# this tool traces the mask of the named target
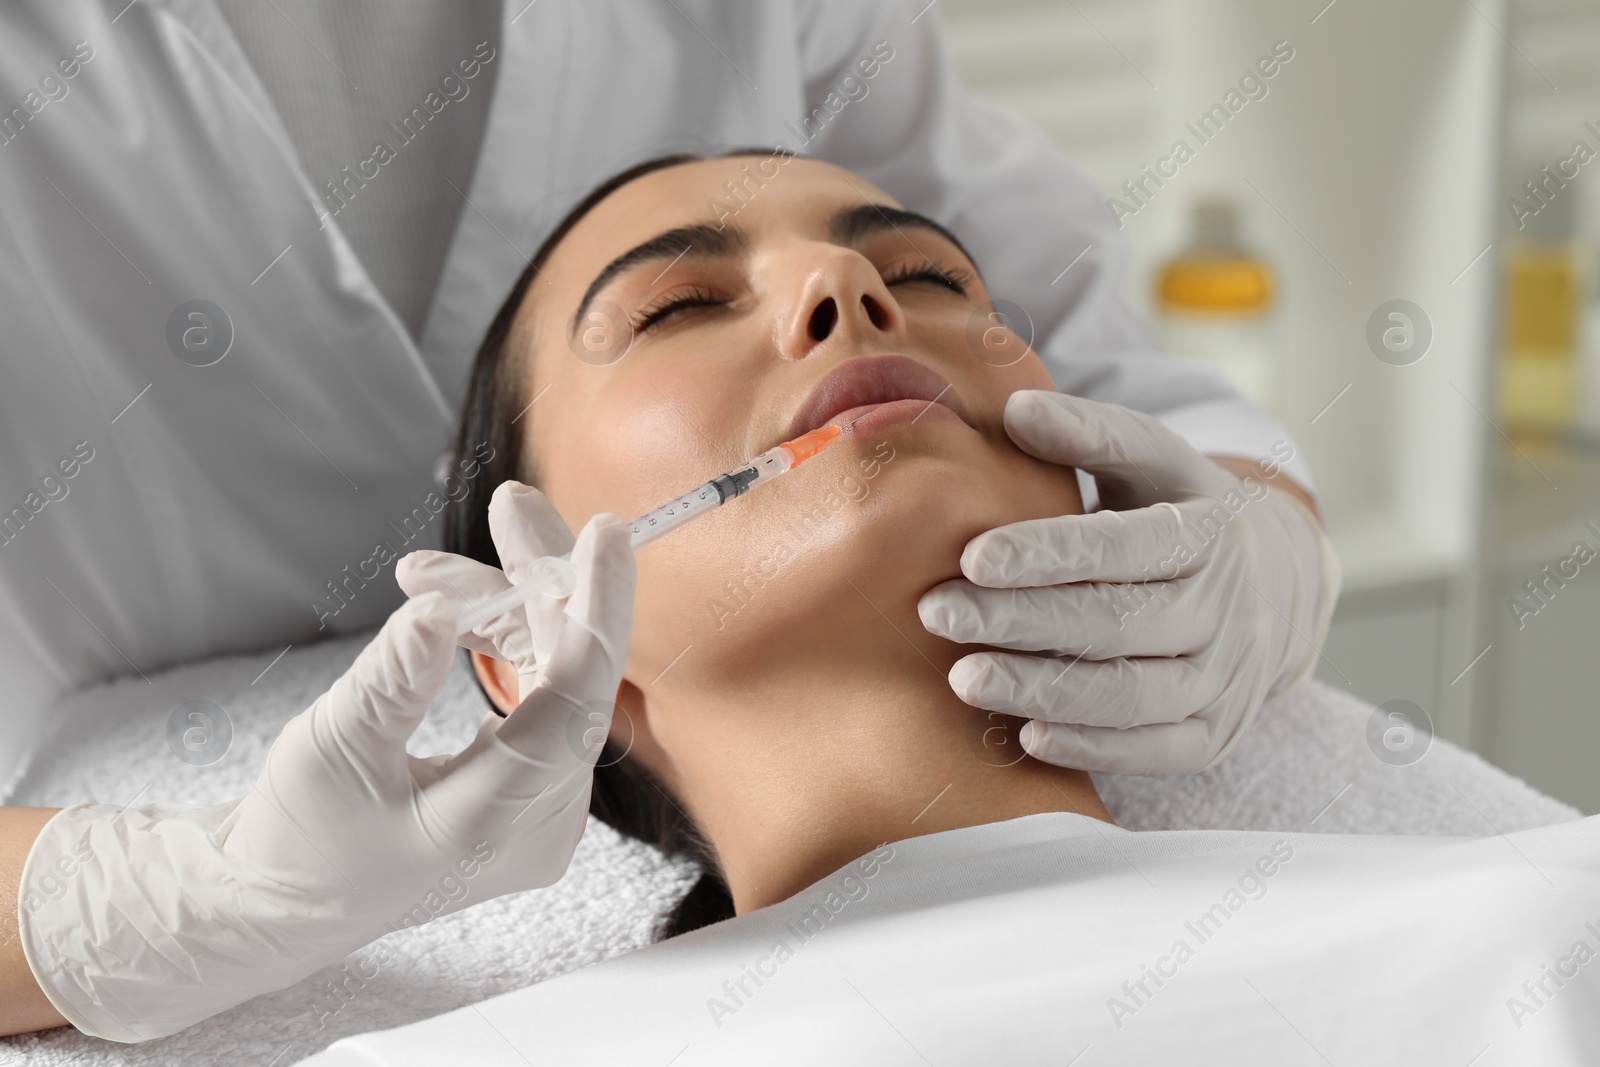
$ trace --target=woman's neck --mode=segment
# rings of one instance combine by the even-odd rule
[[[946,656],[900,643],[900,651],[857,649],[807,663],[788,663],[763,671],[760,680],[739,686],[707,686],[679,699],[693,701],[693,715],[652,716],[652,720],[691,723],[697,736],[657,738],[674,754],[668,780],[715,848],[739,914],[781,901],[885,842],[1051,811],[1070,811],[1112,822],[1087,773],[1046,764],[1025,755],[1015,737],[1022,721],[967,706],[949,687],[946,671],[963,650],[950,645]]]

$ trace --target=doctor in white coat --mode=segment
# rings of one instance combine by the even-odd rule
[[[1148,505],[1214,496],[1183,455],[1101,418],[1072,439],[1054,430],[1050,457],[1094,470],[1109,514],[975,540],[963,566],[976,585],[940,588],[923,602],[924,622],[942,635],[1062,656],[975,656],[952,671],[952,684],[974,705],[1034,715],[1036,754],[1097,769],[1165,773],[1195,770],[1221,757],[1266,697],[1308,671],[1335,595],[1330,554],[1313,519],[1286,511],[1311,483],[1286,431],[1204,368],[1163,356],[1119,294],[1122,243],[1097,191],[1037,132],[965,91],[941,48],[936,15],[919,0],[732,3],[725,0],[343,3],[308,0],[64,0],[7,5],[0,13],[0,598],[0,670],[8,683],[0,730],[0,793],[44,734],[52,700],[78,685],[214,654],[296,644],[375,626],[398,602],[393,557],[437,542],[437,512],[471,473],[442,467],[470,358],[493,310],[554,221],[594,183],[633,162],[670,151],[771,144],[847,166],[958,233],[985,267],[1006,323],[1028,332],[1063,391],[1149,413],[1237,474],[1277,474],[1271,507],[1252,507],[1178,576],[1169,571],[1181,512]],[[1178,612],[1212,621],[1204,648],[1149,629],[1110,657],[1081,620],[1123,621],[1125,591],[1083,583],[1177,578],[1160,584]],[[1181,684],[1152,675],[1153,657],[1185,657]],[[1074,726],[1083,708],[1109,703],[1119,718]],[[986,586],[1056,586],[1054,596],[1026,598]],[[1182,732],[1152,728],[1178,706],[1191,720]],[[1234,574],[1242,561],[1257,593],[1241,603]],[[1013,618],[1004,634],[982,624],[998,606]]]
[[[968,244],[1006,305],[973,325],[975,359],[985,330],[1003,323],[1027,332],[1069,399],[1014,396],[1006,426],[1022,448],[1094,474],[1105,510],[989,530],[966,548],[962,579],[929,592],[918,607],[931,632],[998,648],[957,662],[950,683],[972,705],[1031,717],[1023,742],[1036,757],[1096,771],[1191,772],[1226,756],[1265,699],[1309,673],[1333,606],[1338,571],[1311,505],[1307,470],[1284,429],[1206,370],[1163,356],[1119,296],[1122,243],[1099,195],[1039,134],[960,87],[922,0],[604,0],[414,1],[43,0],[0,7],[0,672],[8,684],[0,728],[0,796],[48,731],[51,702],[74,687],[218,653],[296,644],[374,626],[398,604],[394,559],[438,542],[438,512],[477,475],[476,463],[445,459],[471,356],[491,315],[550,227],[597,181],[663,152],[769,145],[838,162],[948,226]],[[129,1041],[168,1031],[300,975],[369,937],[331,875],[285,908],[271,894],[316,865],[317,842],[284,834],[273,818],[308,803],[295,825],[395,845],[372,853],[363,883],[398,887],[434,861],[435,838],[404,803],[329,822],[318,815],[372,782],[365,760],[420,717],[449,660],[435,646],[448,623],[436,595],[399,614],[358,665],[301,720],[357,737],[330,763],[314,724],[279,741],[261,798],[226,809],[77,807],[56,817],[29,861],[84,864],[74,905],[87,915],[29,927],[33,966],[64,1015],[89,1032]],[[516,761],[542,758],[537,735],[506,728],[423,774],[473,821],[509,807],[538,785]],[[617,528],[602,524],[581,537],[592,596],[582,603],[617,636],[597,665],[544,672],[588,696],[614,692],[633,579]],[[552,841],[529,850],[505,892],[558,878],[582,825],[586,780],[570,784]],[[143,922],[137,904],[223,891],[245,869],[261,874],[262,899]],[[248,945],[233,944],[230,916],[263,924]],[[172,852],[125,849],[129,833]],[[6,1025],[50,1025],[43,1008]],[[39,824],[15,835],[19,863]]]

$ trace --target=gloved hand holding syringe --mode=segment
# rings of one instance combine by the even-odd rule
[[[564,557],[546,554],[571,536],[543,494],[512,482],[497,487],[488,509],[490,530],[504,570],[448,553],[420,552],[402,559],[396,576],[411,595],[345,675],[279,735],[251,792],[238,801],[210,806],[78,804],[56,813],[38,830],[19,882],[19,934],[31,973],[57,1013],[85,1033],[117,1041],[137,1041],[172,1033],[261,993],[285,987],[401,926],[510,892],[549,886],[564,873],[586,825],[593,771],[627,659],[636,573],[632,550],[797,467],[842,436],[843,426],[827,426],[782,444],[625,525],[609,513],[591,518]],[[452,666],[457,642],[504,658],[518,671],[519,705],[508,718],[487,715],[470,745],[454,755],[412,757],[405,747]],[[563,600],[536,628],[498,617],[545,591]],[[445,900],[436,893],[442,877],[471,879],[471,894]],[[573,745],[567,724],[598,709],[600,720]],[[50,893],[49,880],[70,869],[72,892]]]
[[[628,523],[633,549],[638,548],[711,511],[717,507],[783,475],[835,442],[851,423],[825,426],[769,449],[754,458],[678,496]],[[572,593],[576,580],[569,553],[561,556],[546,556],[536,559],[510,588],[481,602],[469,604],[460,611],[456,632],[458,638],[541,594],[564,598]]]

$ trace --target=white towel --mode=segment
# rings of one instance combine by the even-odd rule
[[[0,1066],[226,1064],[232,1067],[281,1067],[310,1055],[345,1035],[403,1025],[543,980],[644,945],[655,920],[692,883],[695,871],[592,821],[566,876],[554,887],[495,899],[396,937],[399,957],[366,982],[349,978],[342,1000],[327,991],[343,968],[334,966],[287,990],[259,998],[171,1037],[134,1046],[86,1038],[70,1028],[0,1040]],[[1224,765],[1200,775],[1180,779],[1096,778],[1114,819],[1129,829],[1223,828],[1481,836],[1576,818],[1578,813],[1447,742],[1439,741],[1414,766],[1392,767],[1375,758],[1364,739],[1372,706],[1318,683],[1308,681],[1265,708],[1254,731]],[[216,803],[246,793],[281,726],[327,688],[365,643],[362,636],[301,648],[214,660],[143,679],[125,679],[76,694],[58,707],[54,735],[10,789],[6,803],[59,806],[79,801]],[[409,748],[418,755],[457,750],[469,739],[486,709],[468,671],[457,668]],[[234,733],[227,754],[207,767],[185,764],[168,748],[167,723],[174,710],[194,699],[212,701],[226,712]]]

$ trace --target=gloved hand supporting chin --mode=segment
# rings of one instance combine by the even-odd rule
[[[979,652],[961,658],[950,671],[950,684],[964,700],[981,708],[1029,717],[1020,737],[1028,753],[1048,762],[1097,772],[1152,775],[1197,772],[1223,759],[1241,740],[1265,701],[1310,673],[1330,622],[1340,579],[1336,558],[1319,522],[1298,500],[1260,479],[1235,477],[1149,415],[1058,393],[1021,390],[1007,401],[1006,428],[1019,447],[1044,460],[1085,469],[1096,477],[1104,509],[1089,515],[1029,520],[989,530],[970,540],[960,560],[964,578],[942,583],[919,601],[919,614],[929,631],[957,642],[987,644],[1034,653]]]

